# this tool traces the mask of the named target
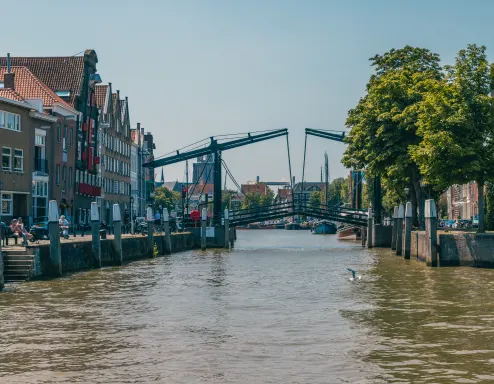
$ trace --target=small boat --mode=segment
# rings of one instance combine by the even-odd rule
[[[315,234],[336,234],[337,230],[337,227],[335,223],[331,221],[327,220],[322,220],[314,223],[312,228],[311,231]]]
[[[341,225],[337,230],[337,238],[341,240],[357,240],[361,238],[361,229],[359,226],[351,225]]]

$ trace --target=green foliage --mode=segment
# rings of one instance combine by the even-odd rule
[[[470,45],[457,54],[455,65],[447,68],[448,74],[445,80],[431,80],[427,82],[428,92],[419,109],[418,134],[422,139],[419,144],[411,147],[411,153],[427,183],[432,184],[443,190],[453,184],[463,184],[475,179],[479,187],[479,232],[484,231],[483,208],[483,187],[486,181],[494,177],[494,129],[492,115],[493,102],[490,95],[491,71],[483,46]]]
[[[267,193],[264,195],[258,194],[260,193],[251,192],[246,195],[242,203],[242,209],[255,209],[261,207],[266,207],[272,205],[274,201],[275,196],[273,191],[269,188],[267,188]]]
[[[418,145],[421,139],[417,134],[417,120],[419,107],[427,92],[427,81],[441,80],[442,76],[438,55],[425,49],[406,46],[401,49],[389,51],[382,55],[377,55],[370,59],[375,71],[367,85],[367,92],[354,109],[349,111],[346,123],[351,133],[345,138],[348,145],[342,161],[346,167],[356,169],[364,169],[368,178],[380,175],[387,191],[382,205],[391,204],[408,186],[417,197],[415,201],[420,201],[423,207],[423,196],[419,181],[421,176],[417,166],[411,157],[409,147]]]
[[[158,257],[159,255],[159,250],[157,245],[156,242],[155,242],[153,246],[153,257]]]
[[[448,205],[447,198],[446,194],[443,193],[439,198],[437,208],[438,214],[442,215],[439,217],[443,218],[447,218],[448,212]]]
[[[229,190],[225,190],[227,191],[222,191],[222,209],[228,208],[231,209],[230,204],[232,197],[237,195],[237,191]]]
[[[166,208],[170,211],[174,208],[177,203],[182,199],[180,193],[169,190],[163,186],[157,188],[155,188],[154,206],[155,209],[159,209],[161,205],[161,207]]]
[[[319,191],[312,191],[309,198],[309,203],[312,208],[319,208],[321,204],[321,200],[323,199],[324,195],[324,194]]]
[[[485,217],[486,223],[486,229],[490,230],[494,230],[494,183],[489,181],[486,185],[486,219]]]

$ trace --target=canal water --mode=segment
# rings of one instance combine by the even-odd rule
[[[416,260],[406,261],[393,255],[389,250],[367,250],[352,242],[340,242],[333,236],[317,236],[305,231],[238,230],[238,241],[233,251],[192,251],[117,267],[74,274],[57,280],[10,285],[0,296],[0,383],[346,383],[494,383],[494,271],[466,268],[431,269]],[[361,276],[359,282],[350,282],[348,268],[356,269]]]

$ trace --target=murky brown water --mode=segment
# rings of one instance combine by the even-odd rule
[[[338,242],[334,236],[316,236],[304,231],[238,231],[239,240],[233,252],[189,252],[115,268],[79,273],[58,280],[9,285],[6,293],[0,294],[0,383],[473,383],[494,383],[494,271],[465,268],[430,269],[421,263],[394,258],[389,250],[363,250],[358,244]],[[358,269],[363,279],[356,283],[350,282],[347,267]]]

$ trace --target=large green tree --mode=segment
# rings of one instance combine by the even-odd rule
[[[180,201],[181,198],[180,193],[172,191],[163,186],[159,187],[156,187],[154,193],[155,193],[154,200],[154,208],[157,209],[162,208],[166,208],[170,211],[175,208],[176,204]]]
[[[354,108],[349,111],[346,125],[351,130],[346,139],[348,146],[344,155],[343,162],[347,167],[355,169],[364,169],[368,178],[380,175],[390,195],[403,195],[407,186],[413,195],[412,202],[416,219],[417,205],[422,218],[424,206],[424,196],[421,184],[421,175],[418,167],[410,155],[409,147],[418,144],[421,139],[417,134],[417,119],[419,107],[427,92],[425,80],[440,80],[442,76],[439,56],[426,49],[406,46],[401,49],[393,49],[381,55],[374,56],[370,60],[375,72],[368,82],[365,95]]]
[[[323,193],[320,192],[322,191],[312,191],[309,198],[309,205],[313,208],[319,208],[321,205],[321,199],[322,201],[324,197]]]
[[[490,67],[483,46],[470,45],[465,49],[458,52],[454,66],[448,68],[446,80],[431,79],[423,83],[428,92],[419,109],[418,134],[422,140],[411,147],[411,154],[426,182],[435,185],[437,189],[445,189],[453,184],[462,184],[474,180],[478,183],[479,232],[485,232],[484,207],[484,187],[486,182],[494,176],[494,135],[492,113],[492,99],[490,95],[491,83]]]

